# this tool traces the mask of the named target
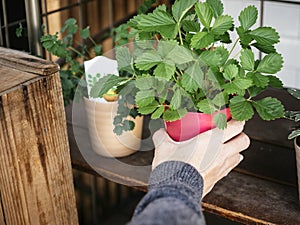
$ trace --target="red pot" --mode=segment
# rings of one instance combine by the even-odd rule
[[[199,134],[216,127],[213,121],[213,118],[214,114],[208,114],[193,112],[188,112],[186,115],[179,120],[174,121],[170,122],[165,122],[166,131],[172,139],[178,142],[180,141],[184,141],[192,138],[198,135]],[[231,117],[231,116],[229,108],[224,109],[220,111],[225,114],[228,121]]]

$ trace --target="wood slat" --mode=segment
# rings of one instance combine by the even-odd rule
[[[55,63],[27,54],[29,53],[21,52],[19,51],[6,48],[0,47],[0,65],[7,67],[16,69],[22,71],[40,75],[40,76],[44,76],[52,74],[58,72],[59,68]]]

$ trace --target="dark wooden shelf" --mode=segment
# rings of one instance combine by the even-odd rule
[[[203,199],[203,208],[208,212],[213,213],[232,220],[246,224],[281,224],[296,225],[300,224],[300,209],[298,198],[296,177],[295,156],[291,141],[286,141],[286,135],[291,124],[281,120],[276,121],[266,124],[256,118],[246,125],[245,131],[252,139],[249,149],[244,153],[245,157],[244,161],[233,171],[216,185],[210,194]],[[83,140],[88,140],[88,132],[84,124],[81,120],[76,125],[72,125],[71,118],[68,118],[68,128],[69,138],[73,168],[110,179],[115,182],[130,186],[147,192],[147,182],[151,169],[151,164],[153,156],[153,151],[140,151],[130,156],[119,159],[113,159],[102,157],[93,152],[89,142]],[[286,108],[300,107],[291,99],[286,106]],[[282,99],[290,98],[286,93],[282,93],[275,90],[275,96],[279,94]],[[84,110],[78,114],[84,119]],[[71,115],[69,110],[66,115]],[[150,143],[147,149],[151,149]]]

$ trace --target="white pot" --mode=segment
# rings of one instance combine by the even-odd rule
[[[143,119],[142,117],[138,117],[134,120],[135,124],[135,127],[133,131],[123,132],[123,134],[119,136],[114,133],[113,130],[114,128],[113,121],[117,111],[117,102],[97,102],[84,98],[85,107],[88,127],[91,144],[94,151],[98,154],[102,156],[109,157],[122,157],[127,156],[139,150],[141,142]]]
[[[296,155],[296,165],[297,169],[298,183],[298,193],[299,205],[300,203],[300,147],[297,143],[297,138],[298,140],[298,144],[300,140],[300,137],[299,137],[294,139],[294,143]]]

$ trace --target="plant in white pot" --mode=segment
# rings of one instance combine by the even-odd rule
[[[235,25],[231,16],[223,14],[223,3],[219,0],[208,0],[202,3],[195,0],[177,0],[169,10],[164,4],[156,7],[153,12],[136,16],[129,21],[130,32],[135,35],[135,41],[129,46],[120,47],[116,51],[116,58],[121,76],[111,74],[100,79],[91,89],[91,96],[100,97],[113,87],[119,95],[119,109],[114,121],[115,133],[120,134],[124,131],[132,129],[135,125],[126,119],[128,115],[150,115],[152,120],[160,118],[164,120],[168,134],[176,141],[186,140],[206,130],[216,126],[222,129],[226,127],[227,121],[231,118],[241,121],[246,121],[252,118],[255,110],[264,121],[284,117],[284,108],[280,101],[269,96],[255,101],[254,97],[269,87],[282,87],[282,83],[274,74],[281,70],[283,63],[282,56],[276,52],[274,45],[279,42],[279,36],[275,29],[270,27],[261,27],[253,28],[257,20],[258,12],[254,6],[249,6],[242,10],[238,18],[239,24]],[[255,59],[254,48],[264,53],[263,59]],[[232,43],[230,34],[235,31],[237,39]],[[239,45],[240,49],[236,50]]]

